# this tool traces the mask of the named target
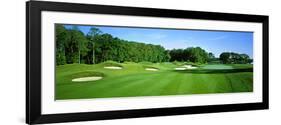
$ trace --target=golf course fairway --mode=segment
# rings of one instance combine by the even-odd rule
[[[116,63],[113,66],[121,67],[117,69],[119,70],[104,68],[111,65],[106,62],[102,63],[89,65],[85,64],[69,64],[56,66],[55,100],[74,99],[104,98],[121,97],[153,96],[172,95],[202,94],[215,93],[223,93],[246,92],[253,92],[253,79],[252,64],[215,64],[217,65],[205,64],[201,65],[196,69],[190,69],[178,71],[174,69],[181,66],[171,63],[136,63],[132,62]],[[82,78],[85,77],[99,77],[100,79],[89,81],[76,82],[72,79]],[[157,69],[157,71],[145,70],[149,68],[152,69]]]

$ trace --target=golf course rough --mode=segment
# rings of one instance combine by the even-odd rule
[[[228,65],[221,64],[211,65],[205,64],[193,69],[187,69],[186,66],[184,70],[174,70],[182,66],[167,62],[159,63],[133,63],[135,62],[117,63],[111,64],[107,62],[102,63],[89,65],[85,64],[71,64],[56,66],[56,85],[55,90],[56,92],[55,99],[59,100],[68,99],[78,99],[101,98],[127,97],[150,96],[177,95],[203,94],[214,93],[226,93],[249,92],[253,92],[253,79],[252,64],[226,64]],[[104,68],[107,67],[121,67],[122,69],[117,70]],[[84,79],[94,78],[99,80],[88,81]],[[81,82],[76,81],[80,78]],[[150,68],[150,70],[146,69]]]

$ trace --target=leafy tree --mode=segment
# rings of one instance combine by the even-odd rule
[[[171,60],[169,61],[188,61],[196,63],[206,63],[208,58],[208,53],[203,49],[199,47],[188,47],[190,48],[182,49],[174,49],[170,51]]]
[[[210,60],[215,58],[215,55],[211,52],[209,52],[208,55],[208,59],[210,59]]]
[[[220,60],[223,62],[221,63],[227,64],[225,63],[230,63],[230,53],[228,52],[224,52],[220,54]]]
[[[87,49],[86,45],[87,41],[86,37],[84,35],[79,29],[77,26],[73,26],[71,30],[70,28],[68,31],[69,38],[66,43],[66,45],[65,47],[67,52],[66,55],[67,63],[81,63],[81,56],[82,56],[86,55]]]
[[[208,61],[209,63],[213,63],[213,62],[217,61],[217,59],[213,53],[211,52],[209,52],[208,55]]]
[[[69,36],[66,29],[65,29],[63,25],[57,25],[55,28],[56,35],[55,39],[56,43],[56,64],[58,65],[62,65],[66,63],[65,50],[65,45],[67,41],[69,38]]]
[[[87,35],[89,40],[89,45],[90,49],[92,52],[92,63],[95,64],[95,43],[98,39],[100,37],[96,37],[101,34],[102,34],[102,30],[101,32],[98,28],[92,27],[88,33]]]
[[[240,58],[239,57],[239,62],[243,64],[249,63],[253,62],[252,61],[250,58],[247,54],[239,54]]]

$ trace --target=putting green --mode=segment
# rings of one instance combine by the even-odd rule
[[[253,92],[253,74],[252,70],[248,70],[253,65],[204,65],[200,67],[214,68],[219,69],[212,72],[201,73],[195,72],[203,69],[199,68],[190,71],[176,71],[173,69],[179,66],[172,63],[133,63],[125,62],[117,65],[122,66],[123,70],[113,70],[105,69],[104,66],[111,66],[106,63],[92,65],[80,64],[71,64],[59,66],[56,67],[56,92],[55,99],[75,99],[98,98],[126,97],[145,96],[179,95],[186,94],[196,94],[219,93],[246,92]],[[78,78],[82,76],[89,76],[93,75],[93,73],[104,78],[96,81],[86,81],[81,84],[72,81],[73,78]],[[153,67],[159,70],[156,72],[152,72],[145,69],[148,67]],[[240,70],[235,70],[237,66]],[[245,70],[242,68],[248,68]]]
[[[206,69],[233,69],[233,67],[228,65],[222,65],[224,64],[217,65],[214,64],[210,65],[206,65],[201,68]]]

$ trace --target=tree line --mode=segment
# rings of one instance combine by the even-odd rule
[[[242,54],[231,52],[223,52],[222,54],[221,52],[219,59],[220,59],[222,63],[227,64],[246,64],[251,63],[254,61],[246,54]]]
[[[72,28],[68,29],[62,25],[56,24],[56,61],[57,65],[69,64],[74,63],[80,63],[93,64],[103,62],[109,60],[120,62],[130,61],[133,62],[140,62],[144,61],[155,62],[169,62],[170,58],[168,51],[163,47],[159,45],[148,44],[131,41],[124,40],[106,33],[102,33],[99,29],[94,27],[90,29],[90,31],[85,35],[80,31],[78,27],[74,26]]]
[[[169,52],[169,53],[171,57],[170,61],[186,61],[200,63],[206,63],[213,58],[215,58],[213,53],[209,53],[207,52],[203,49],[199,47],[188,47],[190,48],[182,49],[174,49],[170,51]]]
[[[132,62],[141,62],[145,61],[152,62],[160,62],[183,61],[188,61],[196,63],[206,63],[215,59],[216,59],[213,53],[209,53],[203,49],[199,47],[191,47],[184,49],[179,49],[167,50],[160,45],[147,44],[133,41],[124,40],[107,33],[103,33],[98,28],[92,27],[87,34],[84,34],[76,25],[71,28],[65,28],[65,26],[60,24],[56,24],[55,28],[56,42],[56,64],[59,65],[77,63],[93,64],[100,63],[105,61],[110,60],[123,63],[127,61]],[[235,60],[237,55],[231,54],[232,59],[227,59],[227,55],[223,53],[222,54],[219,59],[224,63],[233,63],[233,60]],[[248,59],[249,56],[240,54],[243,59]],[[249,63],[249,61],[241,61],[242,58],[238,58],[240,59],[239,63]]]

